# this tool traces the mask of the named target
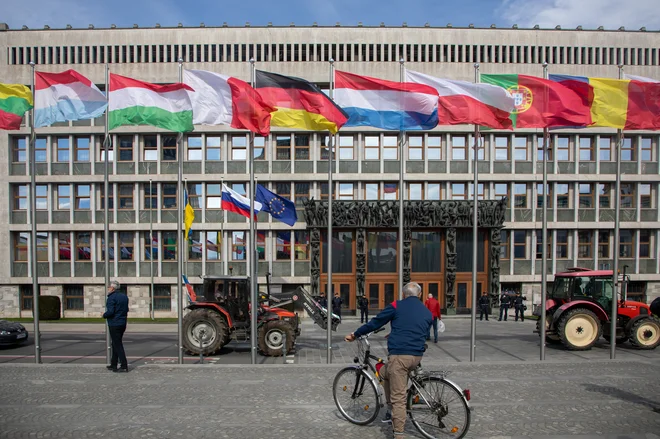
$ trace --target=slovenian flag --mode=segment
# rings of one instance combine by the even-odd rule
[[[250,208],[250,199],[247,198],[234,191],[224,184],[222,185],[221,208],[224,210],[230,211],[249,218]],[[255,200],[254,205],[255,219],[257,214],[261,211],[263,207],[262,203]]]
[[[87,78],[74,70],[69,70],[59,73],[35,72],[35,90],[34,101],[35,127],[49,126],[57,122],[91,119],[97,118],[103,114],[107,106],[106,96]]]
[[[340,71],[335,71],[335,81],[334,100],[350,117],[344,126],[368,126],[382,129],[407,131],[412,130],[431,130],[438,124],[438,93],[434,88],[421,84],[396,82],[362,76]]]

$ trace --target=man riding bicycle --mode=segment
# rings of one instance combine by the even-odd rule
[[[345,337],[345,341],[352,342],[357,338],[379,329],[387,323],[391,323],[391,329],[388,339],[388,363],[379,371],[382,377],[388,409],[383,422],[392,422],[395,438],[403,435],[406,418],[406,395],[409,372],[417,367],[421,361],[425,348],[425,342],[433,320],[432,314],[420,300],[421,288],[417,283],[411,282],[403,287],[403,300],[395,301],[390,304],[374,318],[351,334]]]

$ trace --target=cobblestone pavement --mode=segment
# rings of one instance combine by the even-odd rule
[[[2,364],[0,370],[0,438],[199,438],[312,438],[363,439],[391,437],[385,425],[379,422],[363,427],[355,426],[342,419],[333,402],[331,391],[333,377],[342,365],[301,365],[255,366],[208,365],[198,366],[142,365],[125,374],[112,374],[99,365],[22,365]],[[439,364],[428,359],[424,361],[426,369],[450,369],[452,379],[472,393],[473,418],[468,437],[477,438],[599,438],[658,439],[660,430],[660,363],[652,360],[628,361],[530,362]],[[421,437],[408,424],[409,437]]]

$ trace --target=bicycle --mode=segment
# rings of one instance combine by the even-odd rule
[[[448,371],[423,371],[420,364],[417,368],[409,373],[409,385],[407,393],[407,413],[416,429],[427,439],[442,437],[463,438],[467,433],[471,420],[470,391],[461,389],[457,384],[447,379]],[[358,354],[354,359],[355,365],[348,366],[339,371],[333,382],[333,397],[336,405],[342,415],[350,422],[357,425],[368,425],[376,419],[384,402],[383,380],[379,372],[385,364],[384,360],[371,354],[371,348],[368,337],[385,329],[381,328],[356,340],[358,344]]]

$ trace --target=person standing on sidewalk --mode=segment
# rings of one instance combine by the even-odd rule
[[[516,292],[516,294],[513,303],[514,303],[515,311],[515,321],[518,321],[519,313],[520,315],[521,321],[525,322],[524,321],[524,313],[525,309],[524,302],[525,298],[521,296],[521,292]]]
[[[499,317],[498,321],[503,321],[501,320],[507,321],[508,314],[508,310],[510,306],[511,302],[511,299],[509,295],[505,292],[501,296],[500,300],[500,304]]]
[[[361,320],[361,324],[362,323],[368,322],[369,319],[368,314],[368,307],[369,303],[367,298],[363,295],[358,298],[358,307],[360,311]]]
[[[341,307],[343,303],[343,299],[341,298],[339,293],[337,292],[332,300],[332,312],[338,316],[341,322],[342,318],[341,317]]]
[[[482,296],[479,299],[478,303],[480,311],[480,321],[483,320],[483,316],[485,315],[487,322],[489,319],[488,311],[489,305],[489,300],[488,293],[486,292],[482,292]]]
[[[128,372],[128,363],[124,349],[122,340],[127,326],[127,316],[129,309],[129,301],[126,295],[118,291],[120,285],[118,281],[112,281],[109,286],[106,307],[106,311],[102,316],[107,322],[112,344],[112,351],[111,364],[106,368],[115,372]],[[122,367],[117,367],[120,361]]]
[[[388,338],[388,363],[381,369],[380,373],[384,380],[383,384],[388,408],[383,422],[392,422],[395,439],[403,436],[406,419],[406,396],[409,371],[414,370],[419,364],[425,350],[425,340],[431,327],[433,318],[431,313],[420,300],[421,288],[417,283],[412,282],[405,285],[402,291],[404,299],[393,302],[370,321],[345,337],[346,342],[351,342],[358,338],[378,329],[390,322],[391,330]]]
[[[434,335],[434,343],[437,343],[438,339],[438,320],[441,320],[441,311],[439,302],[434,298],[432,294],[429,294],[427,299],[425,303],[426,308],[431,312],[433,319],[432,323],[432,327]],[[430,329],[426,339],[426,340],[430,340]]]

